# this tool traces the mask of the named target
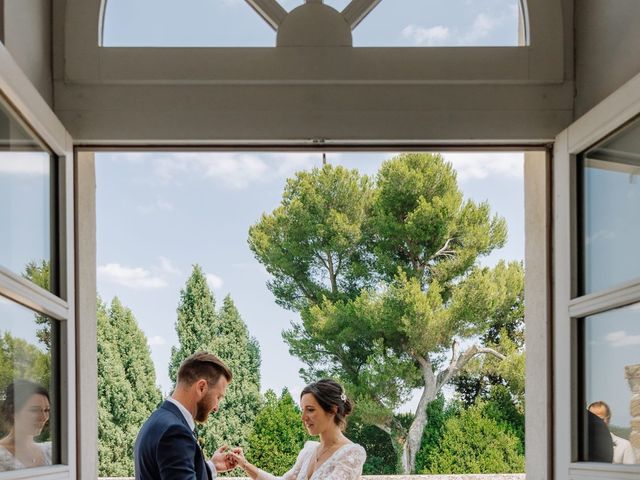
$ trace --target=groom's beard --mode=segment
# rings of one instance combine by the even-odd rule
[[[208,397],[205,397],[198,402],[196,406],[196,412],[194,420],[199,423],[203,423],[207,420],[210,410],[210,402],[208,402]]]

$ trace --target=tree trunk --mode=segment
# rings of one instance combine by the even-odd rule
[[[430,361],[421,357],[418,359],[425,384],[416,412],[405,442],[403,448],[401,463],[402,471],[403,475],[410,475],[415,473],[415,462],[416,456],[420,448],[423,434],[428,422],[428,418],[427,409],[429,404],[434,401],[438,392],[436,379]]]
[[[410,475],[415,473],[415,459],[420,448],[423,434],[428,422],[427,408],[430,403],[434,401],[438,393],[447,382],[461,371],[471,358],[478,354],[491,354],[502,360],[506,357],[493,349],[474,345],[462,354],[459,354],[457,342],[455,340],[452,345],[451,361],[449,367],[442,371],[436,376],[429,358],[418,356],[414,357],[418,363],[424,380],[424,388],[411,425],[408,433],[400,435],[400,431],[396,429],[395,431],[389,431],[396,454],[401,447],[402,451],[400,461],[402,474]]]

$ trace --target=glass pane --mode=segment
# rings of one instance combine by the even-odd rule
[[[582,446],[582,460],[615,463],[634,464],[640,462],[640,302],[633,305],[588,317],[583,320],[583,346],[584,350],[583,383],[585,406],[582,428],[584,442]]]
[[[57,323],[44,316],[35,313],[0,296],[0,471],[9,471],[36,467],[58,463],[57,456],[58,447],[56,430],[58,425],[58,404],[55,393],[54,372],[53,353],[57,344]]]
[[[2,103],[0,103],[0,266],[7,268],[17,274],[27,277],[45,289],[55,292],[55,282],[51,282],[52,240],[52,208],[56,205],[52,201],[54,191],[52,190],[54,157],[23,127]]]
[[[361,47],[412,47],[509,46],[519,46],[520,0],[485,0],[479,1],[457,0],[406,0],[402,1],[382,0],[378,5],[353,32],[354,46]]]
[[[273,29],[243,0],[214,0],[187,0],[178,2],[171,0],[108,0],[105,4],[103,39],[103,46],[108,47],[275,47],[276,35]]]
[[[583,156],[582,180],[583,234],[582,246],[583,254],[583,292],[588,293],[608,288],[620,283],[640,277],[640,256],[637,251],[640,240],[640,123],[637,121],[626,129],[587,152]]]
[[[330,6],[336,10],[340,12],[341,12],[352,2],[349,0],[325,0],[324,3]]]

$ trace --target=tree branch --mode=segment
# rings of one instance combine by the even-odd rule
[[[455,339],[452,345],[452,358],[449,367],[438,374],[437,383],[438,390],[451,380],[455,376],[459,374],[460,372],[472,358],[479,354],[489,354],[494,356],[500,360],[504,360],[506,357],[494,349],[486,347],[479,347],[475,344],[467,350],[461,355],[457,355],[457,342]]]
[[[448,251],[449,246],[451,242],[452,240],[453,242],[453,237],[447,240],[442,248],[435,252],[432,258],[435,258],[441,255],[443,255],[453,253],[452,251]]]
[[[314,256],[321,261],[324,267],[328,270],[329,270],[329,266],[323,257],[317,252],[316,253],[315,251]]]
[[[382,424],[376,423],[375,426],[379,428],[381,430],[389,435],[391,435],[391,429],[389,426]]]

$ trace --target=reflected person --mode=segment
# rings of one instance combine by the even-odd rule
[[[36,443],[33,439],[41,433],[50,418],[50,399],[47,390],[39,384],[26,380],[19,379],[10,384],[6,389],[4,401],[2,405],[2,413],[10,428],[8,434],[0,440],[0,471],[7,471],[51,465],[52,461],[52,442]]]
[[[622,464],[635,464],[636,460],[634,451],[629,441],[622,438],[610,432],[613,444],[613,463]],[[611,416],[611,411],[607,403],[603,401],[596,401],[589,405],[588,410],[603,420],[605,424],[609,427]]]

